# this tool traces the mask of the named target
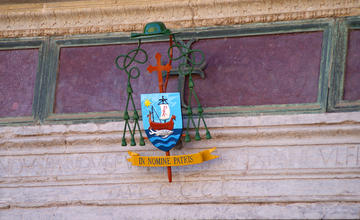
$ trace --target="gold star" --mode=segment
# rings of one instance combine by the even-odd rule
[[[147,98],[144,103],[146,107],[148,107],[152,104],[151,103]]]

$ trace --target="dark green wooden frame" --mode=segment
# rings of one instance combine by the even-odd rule
[[[204,110],[206,116],[220,115],[224,114],[229,115],[247,115],[270,114],[312,113],[321,112],[326,112],[328,90],[328,84],[329,74],[331,67],[331,59],[335,42],[334,41],[334,35],[335,19],[318,19],[316,20],[297,21],[285,22],[281,22],[262,24],[253,24],[228,27],[203,28],[190,32],[186,32],[180,35],[187,39],[193,38],[204,39],[228,37],[249,36],[279,34],[320,31],[323,32],[323,38],[321,60],[319,74],[318,95],[316,103],[289,104],[265,105],[243,106],[211,107]]]
[[[38,122],[40,117],[41,111],[41,97],[40,99],[41,90],[42,84],[43,86],[42,80],[45,74],[45,68],[46,64],[45,60],[46,52],[48,48],[48,42],[47,38],[39,37],[34,38],[27,38],[5,39],[0,39],[0,50],[6,50],[27,49],[31,49],[38,48],[38,62],[36,75],[36,79],[34,88],[34,92],[32,108],[32,116],[14,117],[6,117],[0,118],[0,126],[5,125],[13,125],[20,124],[18,125],[29,124],[34,124]]]
[[[332,77],[330,85],[330,89],[328,109],[329,112],[346,111],[356,111],[360,110],[360,100],[353,101],[343,100],[344,86],[344,82],[346,70],[346,65],[348,38],[348,34],[349,30],[354,29],[360,29],[360,17],[347,17],[349,18],[338,19],[336,30],[336,36],[337,40],[336,42],[334,59],[332,71]]]
[[[44,106],[40,119],[42,122],[49,123],[73,123],[90,122],[113,121],[117,121],[122,120],[123,114],[121,111],[105,112],[75,113],[77,114],[54,114],[53,112],[55,101],[56,80],[58,71],[60,50],[63,46],[64,47],[90,46],[133,43],[135,41],[129,41],[129,35],[114,33],[116,34],[96,35],[91,35],[81,36],[83,35],[68,37],[54,37],[50,39],[50,44],[48,68],[49,68],[49,77],[44,81],[46,85],[46,92],[43,92],[44,96],[42,99]]]
[[[240,25],[225,27],[217,27],[201,28],[178,30],[177,39],[187,40],[192,39],[204,39],[228,37],[247,36],[322,31],[323,35],[321,62],[319,76],[318,95],[316,103],[291,104],[244,106],[214,107],[205,109],[205,116],[209,117],[225,115],[247,115],[270,114],[309,113],[324,112],[328,110],[344,110],[344,107],[338,108],[338,102],[334,102],[336,93],[340,89],[332,89],[328,95],[328,91],[330,74],[336,72],[334,66],[338,62],[339,56],[334,57],[335,51],[339,51],[339,41],[345,41],[345,39],[340,40],[341,34],[339,30],[342,26],[358,24],[358,17],[354,18],[342,19],[324,19],[256,24]],[[27,48],[27,42],[38,42],[34,47],[39,48],[39,65],[35,89],[33,116],[31,119],[11,118],[0,119],[0,125],[22,123],[74,123],[93,122],[118,121],[122,120],[123,112],[119,111],[109,112],[99,112],[68,114],[54,114],[53,110],[55,99],[56,82],[59,63],[59,54],[62,47],[90,46],[101,45],[124,44],[137,43],[137,40],[129,40],[129,34],[123,33],[112,33],[108,34],[82,35],[29,39],[16,39],[0,41],[0,46],[5,48]],[[147,39],[142,42],[168,41],[168,37],[160,37],[152,39]],[[339,78],[333,77],[331,81],[331,85],[339,85]],[[357,104],[351,103],[352,108],[345,108],[345,110],[359,110]],[[328,107],[328,99],[330,102]]]
[[[226,27],[200,28],[189,30],[179,30],[180,34],[177,34],[177,39],[187,40],[192,39],[204,39],[228,37],[249,36],[288,33],[322,31],[323,35],[322,57],[319,78],[318,97],[316,103],[294,104],[270,105],[242,106],[205,108],[205,115],[212,116],[235,114],[298,113],[325,112],[326,108],[328,75],[330,67],[330,61],[333,45],[332,31],[334,26],[334,19],[318,19],[320,20],[304,21],[282,22],[263,24],[255,24]],[[51,46],[50,57],[51,57],[50,70],[51,75],[47,84],[48,90],[46,100],[47,107],[42,119],[49,123],[59,122],[64,123],[71,122],[69,123],[96,121],[114,121],[122,119],[123,112],[101,112],[89,113],[67,114],[54,114],[52,113],[56,83],[56,75],[58,66],[59,52],[62,47],[89,46],[99,45],[120,44],[137,43],[133,40],[130,40],[128,35],[114,34],[108,34],[106,35],[91,35],[83,36],[61,37],[52,38],[50,42]],[[167,41],[168,37],[161,37],[153,39],[148,39],[144,42],[163,41]]]

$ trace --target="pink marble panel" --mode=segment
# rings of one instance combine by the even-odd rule
[[[322,46],[322,32],[311,32],[307,33],[282,34],[270,35],[227,38],[201,40],[194,45],[194,48],[203,50],[208,64],[205,73],[206,79],[197,78],[195,81],[196,90],[199,96],[201,102],[205,107],[228,106],[255,105],[278,104],[312,103],[317,101],[320,66]]]
[[[205,71],[206,79],[195,76],[195,88],[204,107],[251,105],[308,103],[316,102],[317,98],[322,44],[322,32],[286,34],[201,40],[193,45],[195,49],[200,49],[204,51],[207,64]],[[126,91],[127,77],[125,73],[117,69],[113,61],[119,54],[125,54],[136,47],[135,43],[126,45],[92,46],[62,48],[61,50],[56,92],[55,113],[99,112],[106,111],[123,110],[126,102]],[[155,73],[149,74],[146,69],[149,64],[156,65],[155,53],[159,52],[166,58],[168,43],[147,43],[142,47],[149,53],[149,62],[145,65],[139,65],[141,72],[140,79],[132,79],[136,107],[139,108],[140,94],[158,92],[157,77]],[[172,92],[177,90],[177,77],[171,77],[167,91]],[[164,59],[164,63],[168,60]]]
[[[38,64],[38,49],[19,49],[15,50],[0,50],[0,117],[32,116],[32,110],[34,91],[35,82]]]
[[[344,86],[344,94],[343,99],[351,101],[360,100],[360,30],[353,30],[349,32],[348,49],[346,62],[346,66]]]
[[[54,111],[56,113],[100,112],[122,110],[125,108],[127,95],[126,91],[127,85],[127,76],[125,72],[116,68],[115,63],[115,59],[118,55],[127,53],[131,50],[136,48],[137,44],[129,44],[125,45],[92,46],[80,47],[61,48],[56,91],[56,99]],[[142,48],[148,52],[149,58],[148,63],[143,65],[137,64],[141,72],[139,79],[131,79],[134,93],[134,99],[137,108],[140,108],[140,94],[158,92],[157,73],[150,74],[146,69],[149,64],[156,65],[155,55],[157,51],[163,55],[162,62],[167,63],[167,53],[168,43],[152,43],[150,44],[143,44]],[[177,90],[177,78],[171,77],[169,81],[168,92],[173,92]],[[141,61],[143,57],[140,53],[138,57]]]

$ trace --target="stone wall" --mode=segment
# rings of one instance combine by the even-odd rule
[[[0,218],[5,219],[21,218],[38,219],[83,219],[97,217],[108,219],[118,218],[133,219],[165,219],[244,218],[360,218],[360,208],[360,113],[335,113],[273,116],[229,117],[209,118],[208,123],[214,139],[184,143],[178,149],[172,150],[172,155],[189,154],[213,147],[218,147],[215,152],[220,158],[197,165],[181,167],[173,167],[173,183],[168,183],[166,172],[166,168],[154,168],[134,167],[126,160],[129,150],[148,156],[164,154],[147,142],[146,146],[124,147],[120,146],[123,122],[113,122],[102,124],[55,125],[7,127],[0,128],[1,145],[0,160],[1,187],[0,192]]]
[[[14,0],[0,5],[0,37],[15,37],[49,35],[61,35],[95,33],[101,33],[142,30],[145,23],[157,20],[164,22],[171,29],[212,26],[219,25],[229,25],[251,23],[283,21],[311,19],[329,17],[360,15],[360,0],[256,0],[252,1],[246,0],[191,0],[187,1],[181,0],[143,1],[117,0],[87,0],[51,1],[39,0],[34,3],[16,3],[20,2],[32,2],[30,1]]]

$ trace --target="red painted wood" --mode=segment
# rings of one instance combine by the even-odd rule
[[[172,173],[171,166],[168,166],[167,169],[168,176],[168,180],[171,184],[172,180]],[[168,151],[166,151],[166,156],[170,156],[170,152]]]

